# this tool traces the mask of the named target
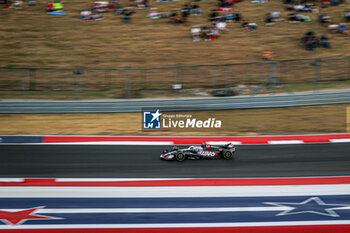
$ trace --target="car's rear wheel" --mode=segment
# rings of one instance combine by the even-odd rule
[[[186,157],[184,153],[183,152],[179,152],[175,154],[175,157],[176,161],[180,162],[184,161]]]
[[[228,160],[232,159],[233,157],[233,153],[229,150],[224,150],[222,154],[222,158]]]

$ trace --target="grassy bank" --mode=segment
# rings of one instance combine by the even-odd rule
[[[209,24],[207,16],[211,9],[216,7],[216,0],[209,0],[198,3],[203,11],[203,16],[191,16],[185,25],[172,25],[167,23],[168,19],[153,20],[148,17],[149,9],[137,9],[131,24],[124,24],[119,17],[109,13],[103,15],[105,19],[101,21],[85,22],[78,18],[80,11],[88,9],[92,1],[78,0],[64,1],[67,16],[50,16],[44,11],[47,1],[38,0],[36,6],[31,7],[25,6],[21,10],[9,9],[0,9],[0,19],[2,23],[0,29],[0,62],[2,66],[58,66],[62,67],[71,66],[105,67],[128,66],[162,66],[178,64],[218,64],[240,62],[251,62],[260,61],[263,51],[268,50],[272,51],[275,60],[343,56],[349,55],[350,49],[350,42],[349,37],[334,33],[329,35],[332,49],[318,49],[314,51],[307,51],[299,46],[299,38],[307,31],[313,30],[317,33],[328,33],[327,28],[319,24],[317,20],[318,14],[305,13],[312,18],[312,22],[291,24],[286,21],[267,26],[261,21],[266,13],[272,11],[280,11],[282,17],[286,18],[288,14],[280,0],[271,0],[263,4],[255,4],[247,0],[235,5],[235,9],[240,10],[244,18],[258,24],[259,29],[252,32],[245,32],[241,30],[241,24],[231,22],[228,26],[229,32],[225,33],[218,40],[210,41],[192,42],[189,31],[191,26]],[[151,5],[158,8],[160,12],[169,12],[181,9],[185,1],[159,3],[152,0]],[[322,9],[320,13],[329,13],[335,22],[344,22],[341,16],[346,6],[338,6]],[[120,0],[121,4],[127,6],[128,1]]]
[[[0,119],[2,123],[0,129],[0,134],[31,134],[96,135],[247,135],[270,134],[297,134],[320,133],[329,133],[346,132],[346,107],[350,107],[350,104],[337,104],[333,105],[327,105],[300,107],[236,110],[212,111],[184,112],[182,113],[191,114],[199,118],[205,119],[209,117],[223,121],[223,130],[196,129],[185,131],[164,130],[160,131],[141,131],[141,113],[90,114],[1,114]],[[350,125],[350,119],[348,119],[348,125]]]

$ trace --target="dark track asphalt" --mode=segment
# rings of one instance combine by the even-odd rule
[[[237,146],[236,158],[230,161],[220,160],[200,160],[196,161],[188,160],[181,163],[173,161],[160,161],[159,156],[160,152],[166,147],[162,146],[51,146],[47,145],[35,146],[0,146],[0,177],[101,177],[132,178],[209,177],[263,177],[286,176],[317,176],[350,175],[350,143],[340,143],[338,144],[313,144],[291,145],[255,146]]]

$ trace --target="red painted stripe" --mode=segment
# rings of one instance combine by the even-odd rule
[[[226,179],[195,179],[173,180],[151,180],[129,181],[102,181],[92,182],[88,181],[86,182],[82,181],[76,182],[58,182],[54,179],[24,179],[24,182],[0,182],[0,186],[110,186],[123,187],[158,186],[245,186],[268,185],[306,185],[329,184],[350,184],[350,179],[349,175],[344,177],[311,177],[289,178],[266,178]]]
[[[316,225],[314,226],[286,226],[252,227],[224,227],[202,228],[134,228],[112,229],[12,229],[0,230],[0,232],[9,233],[71,233],[69,232],[78,233],[179,233],[177,232],[186,233],[298,233],[296,232],[305,233],[350,233],[350,225]]]
[[[152,137],[152,136],[147,137],[139,136],[44,136],[43,141],[45,143],[58,143],[81,142],[88,142],[111,141],[136,141],[134,142],[143,141],[156,141],[160,142],[165,141],[172,141],[177,145],[200,144],[207,141],[239,141],[243,144],[266,144],[270,141],[289,140],[302,140],[306,143],[319,143],[330,142],[330,139],[350,139],[350,134],[330,134],[328,135],[301,135],[279,136],[256,136],[242,137],[238,136],[216,137],[179,137],[163,136],[165,137],[156,136]]]
[[[45,143],[55,143],[76,142],[89,142],[110,141],[136,141],[134,142],[141,141],[168,141],[172,139],[172,137],[150,137],[130,136],[44,136],[43,141]]]

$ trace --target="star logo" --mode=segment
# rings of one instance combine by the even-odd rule
[[[18,225],[23,223],[28,220],[37,220],[56,219],[62,219],[62,218],[46,216],[35,214],[35,212],[36,212],[45,207],[46,206],[40,206],[42,207],[38,207],[17,211],[8,211],[0,210],[0,220],[6,224],[13,225]]]
[[[143,111],[143,129],[160,129],[161,127],[161,114],[159,109],[151,111]]]
[[[151,114],[153,117],[151,121],[152,122],[155,120],[159,121],[159,117],[161,116],[161,113],[159,113],[159,109],[158,108],[156,112]]]
[[[300,203],[293,203],[271,202],[264,202],[264,204],[272,205],[280,207],[285,207],[289,209],[283,211],[276,215],[277,216],[289,215],[294,214],[311,213],[316,214],[333,217],[339,217],[341,216],[337,213],[336,213],[334,209],[339,209],[343,207],[349,207],[350,205],[340,204],[327,204],[318,197],[312,197]]]

